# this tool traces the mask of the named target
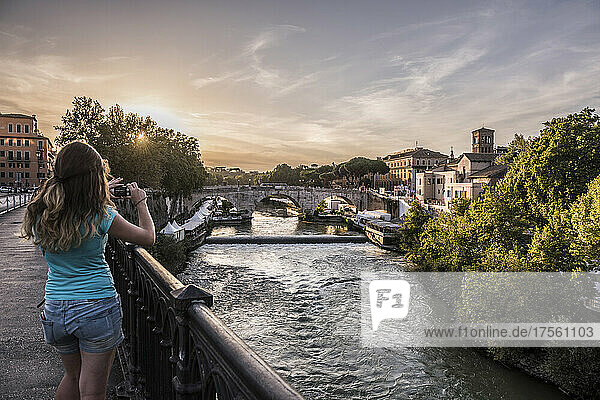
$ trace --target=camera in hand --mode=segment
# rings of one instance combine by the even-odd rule
[[[121,185],[115,186],[115,187],[111,189],[113,196],[118,197],[126,197],[131,195],[129,188],[125,185],[123,184]]]

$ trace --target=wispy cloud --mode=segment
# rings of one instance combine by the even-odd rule
[[[264,30],[257,35],[244,46],[239,57],[234,60],[237,64],[241,64],[241,67],[220,75],[193,78],[190,83],[193,87],[200,89],[213,84],[226,81],[243,82],[251,82],[261,87],[272,90],[272,95],[276,97],[284,95],[299,89],[316,81],[319,72],[312,72],[295,77],[289,72],[270,64],[265,61],[265,52],[277,46],[291,34],[296,33],[304,33],[306,29],[293,25],[277,25]]]

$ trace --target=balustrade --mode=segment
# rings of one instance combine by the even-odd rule
[[[170,273],[145,250],[110,237],[106,249],[106,257],[112,271],[117,290],[121,297],[123,313],[123,328],[126,339],[121,347],[127,361],[127,378],[117,389],[119,395],[134,398],[167,399],[209,399],[213,400],[244,399],[280,399],[299,400],[303,397],[287,383],[259,356],[251,349],[210,310],[214,299],[209,292],[195,285],[185,285]]]

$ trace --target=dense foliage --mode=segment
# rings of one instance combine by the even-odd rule
[[[155,244],[148,249],[153,257],[170,272],[174,275],[176,275],[184,270],[189,247],[189,241],[187,238],[181,241],[178,241],[171,236],[162,234],[157,234]]]
[[[381,174],[385,174],[389,172],[389,168],[386,163],[380,160],[373,160],[362,157],[355,157],[347,161],[336,166],[333,172],[335,176],[343,178],[355,185],[358,183],[367,186],[369,186],[373,175],[377,173]]]
[[[599,117],[589,108],[578,113],[548,121],[538,137],[526,139],[518,135],[511,144],[509,152],[503,159],[510,163],[507,176],[495,186],[487,189],[477,201],[452,205],[452,211],[428,222],[422,226],[417,243],[406,248],[408,258],[424,270],[449,271],[485,270],[528,271],[567,271],[577,269],[586,270],[598,265],[600,206],[600,136]],[[414,242],[414,229],[407,229],[411,236],[410,243]],[[405,224],[411,224],[412,218],[407,218]],[[414,212],[426,213],[421,209]]]
[[[202,163],[198,140],[170,129],[160,127],[148,116],[144,118],[134,113],[125,113],[118,104],[113,106],[106,113],[98,101],[85,97],[75,97],[72,110],[67,110],[62,119],[62,124],[55,127],[59,132],[55,143],[62,145],[77,140],[85,141],[94,147],[104,158],[108,159],[113,175],[122,177],[126,182],[136,181],[143,186],[162,190],[171,197],[190,195],[194,189],[201,187],[207,177]]]
[[[338,182],[348,186],[357,186],[361,185],[370,186],[373,174],[378,173],[385,174],[390,170],[382,160],[372,160],[362,157],[357,157],[340,164],[323,165],[316,167],[310,167],[303,165],[292,167],[286,163],[277,165],[273,170],[261,173],[257,172],[229,171],[209,172],[208,185],[255,185],[268,182],[275,183],[284,183],[291,185],[329,187]]]

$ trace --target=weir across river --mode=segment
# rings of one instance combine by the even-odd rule
[[[339,243],[365,243],[369,240],[364,236],[360,235],[240,235],[236,236],[211,236],[206,238],[204,244],[316,244]]]

